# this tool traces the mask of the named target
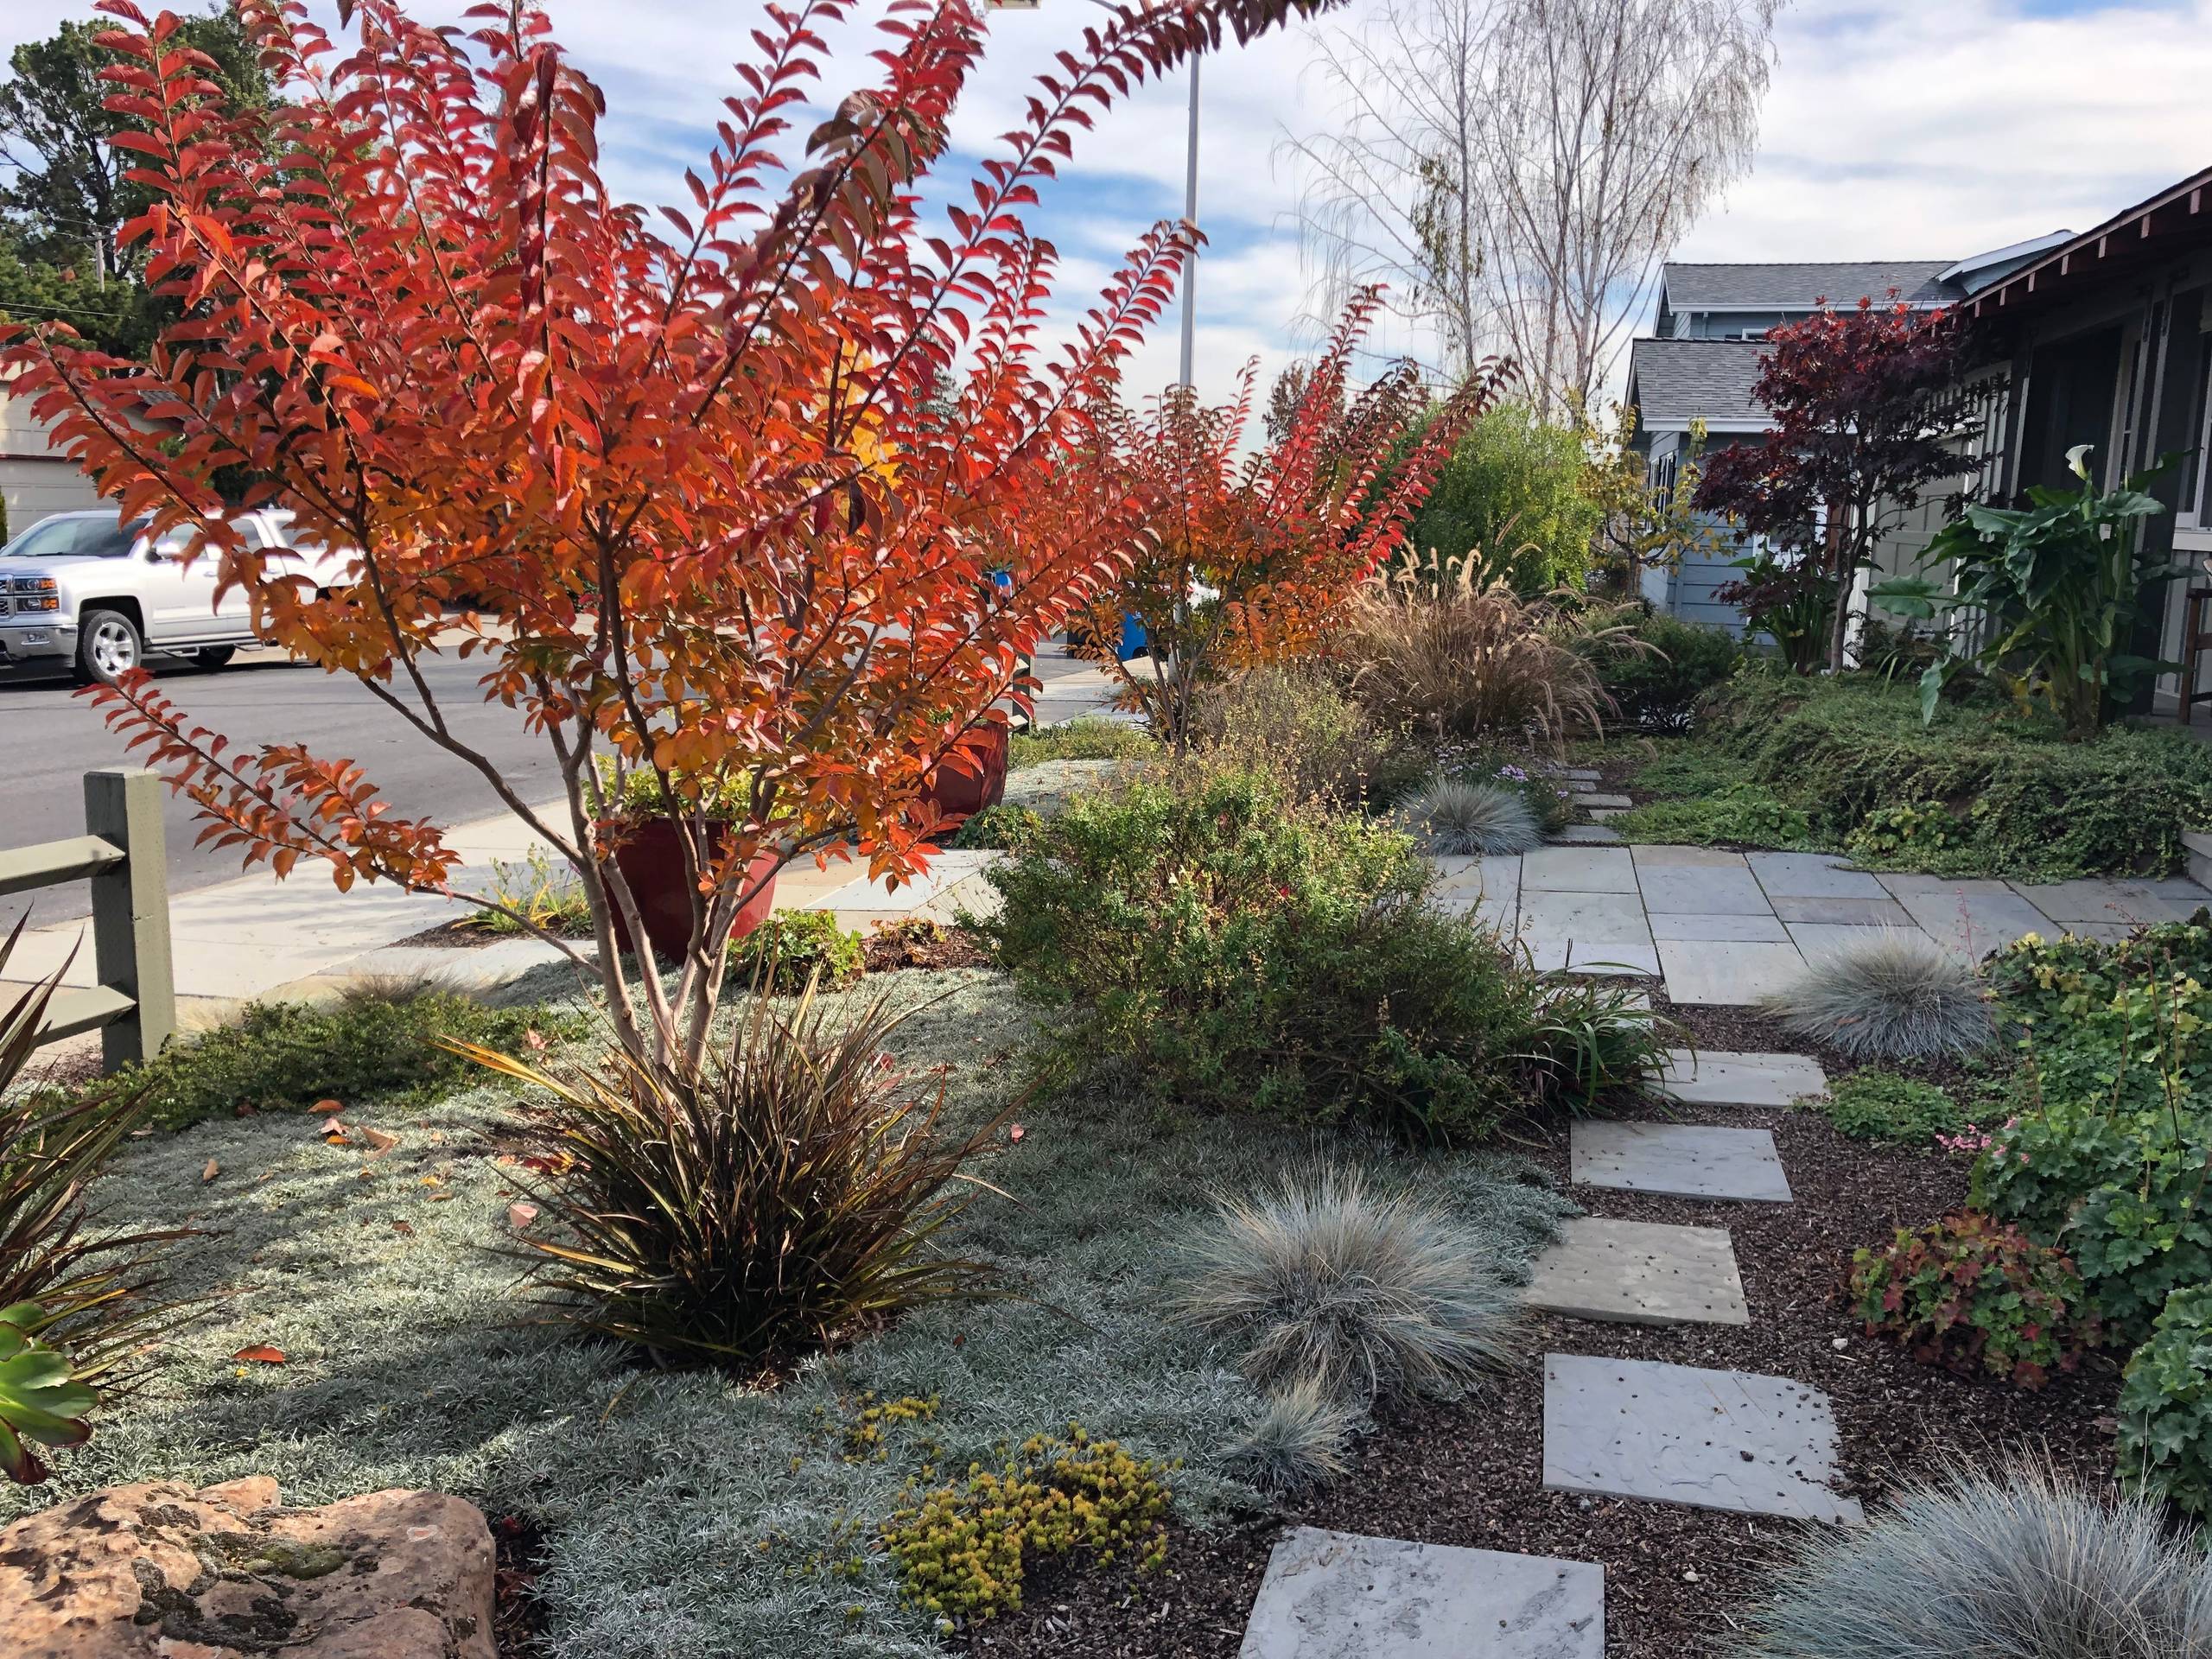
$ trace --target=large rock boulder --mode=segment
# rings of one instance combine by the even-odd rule
[[[385,1491],[313,1509],[282,1508],[276,1482],[257,1477],[202,1489],[160,1483],[110,1488],[54,1507],[0,1530],[0,1653],[10,1659],[232,1659],[276,1653],[303,1659],[497,1659],[493,1628],[495,1549],[483,1514],[461,1499],[424,1491]]]

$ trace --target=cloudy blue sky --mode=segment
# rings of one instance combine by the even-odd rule
[[[1777,61],[1755,170],[1685,238],[1679,257],[1713,259],[1954,257],[2056,229],[2085,227],[2212,159],[2212,0],[2105,6],[2066,0],[1796,0],[1777,27]],[[1198,378],[1213,391],[1255,353],[1273,367],[1292,351],[1307,287],[1292,218],[1298,182],[1281,151],[1284,137],[1325,130],[1333,118],[1306,34],[1297,27],[1206,65],[1199,213],[1211,245],[1198,273]],[[681,169],[698,156],[757,14],[753,0],[550,0],[556,34],[607,91],[605,158],[617,188],[642,200],[682,200]],[[1185,82],[1148,86],[1102,120],[1036,218],[1066,257],[1066,287],[1090,290],[1145,225],[1182,208]],[[1039,10],[996,14],[991,58],[957,122],[956,142],[971,158],[1016,121],[1028,81],[1093,14],[1086,0],[1043,0]],[[0,14],[0,48],[89,10],[67,0],[9,0]],[[826,80],[834,92],[865,79],[864,35],[839,37]],[[1132,378],[1141,387],[1173,378],[1174,340],[1171,326],[1147,347]],[[456,20],[465,0],[420,0],[421,16]],[[1357,22],[1360,0],[1337,17]]]

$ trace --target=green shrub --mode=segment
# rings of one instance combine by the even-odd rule
[[[2152,927],[2117,944],[2027,937],[1993,956],[1988,971],[2003,1013],[2019,1033],[2023,1058],[2012,1079],[2012,1120],[1992,1133],[1973,1176],[1976,1204],[2072,1252],[2107,1324],[2126,1341],[2142,1341],[2173,1289],[2212,1281],[2212,1217],[2207,1211],[2207,1172],[2212,1135],[2212,927],[2202,920]]]
[[[2212,1282],[2212,1209],[2207,1209],[2207,1162],[2212,1153],[2212,1112],[2177,1105],[2129,1109],[2091,1096],[2048,1100],[1991,1132],[1989,1146],[1975,1161],[1971,1202],[2043,1242],[2068,1248],[2087,1283],[2095,1307],[2119,1340],[2140,1342],[2174,1289]]]
[[[2126,993],[2155,974],[2177,982],[2212,983],[2212,918],[2201,914],[2190,922],[2151,925],[2117,943],[2105,944],[2071,935],[2053,940],[2030,934],[1999,950],[1987,966],[1988,980],[2012,1017],[2037,1027],[2044,1040],[2079,1040],[2075,1028],[2085,1023],[2109,1027]]]
[[[1789,804],[1768,788],[1753,783],[1736,782],[1701,798],[1650,801],[1614,818],[1611,825],[1630,841],[1672,844],[1730,845],[1802,850],[1814,847],[1810,818],[1805,810]]]
[[[1455,565],[1475,555],[1484,560],[1488,575],[1505,575],[1522,594],[1583,585],[1603,512],[1581,485],[1588,465],[1580,436],[1572,426],[1548,423],[1522,403],[1500,403],[1472,424],[1441,467],[1408,530],[1407,543],[1429,560]]]
[[[1042,823],[1042,815],[1027,805],[1002,802],[985,808],[967,818],[948,843],[951,848],[972,850],[1003,850],[1016,844]]]
[[[1044,1049],[1046,1072],[1062,1082],[1103,1061],[1129,1062],[1158,1093],[1198,1109],[1251,1110],[1300,1122],[1370,1122],[1420,1137],[1465,1141],[1483,1136],[1516,1098],[1515,1050],[1528,1030],[1534,984],[1498,943],[1463,918],[1445,917],[1424,903],[1433,874],[1403,836],[1374,823],[1290,802],[1278,781],[1261,772],[1188,766],[1111,795],[1084,797],[988,874],[1004,904],[987,929],[1023,995],[1065,1013]]]
[[[2152,1336],[2127,1362],[2119,1402],[2120,1422],[2117,1448],[2120,1468],[2130,1483],[2197,1516],[2212,1516],[2212,1283],[2174,1291],[2152,1327]]]
[[[1899,1343],[1916,1359],[1967,1374],[1987,1373],[2031,1389],[2042,1386],[2052,1369],[2070,1372],[2101,1337],[2082,1276],[2065,1255],[1971,1211],[1916,1230],[1899,1229],[1889,1247],[1856,1249],[1848,1282],[1853,1306],[1869,1334],[1882,1334]]]
[[[1939,801],[1874,808],[1846,836],[1846,849],[1864,859],[1880,861],[1942,852],[1966,845],[1970,835],[1969,827]]]
[[[1009,770],[1016,770],[1052,760],[1148,760],[1160,753],[1160,744],[1140,725],[1095,716],[1084,716],[1060,724],[1014,733],[1009,746]]]
[[[1112,1440],[1094,1442],[1074,1423],[1065,1441],[1034,1437],[1020,1446],[998,1472],[971,1466],[966,1483],[931,1491],[897,1513],[884,1531],[885,1542],[904,1580],[910,1603],[948,1625],[953,1618],[983,1620],[1020,1607],[1029,1560],[1084,1550],[1100,1565],[1131,1560],[1141,1573],[1156,1569],[1165,1559],[1169,1468],[1135,1458]]]
[[[1276,771],[1296,798],[1319,799],[1342,809],[1376,808],[1400,798],[1421,779],[1427,759],[1402,730],[1392,729],[1373,715],[1324,670],[1310,664],[1294,663],[1255,668],[1202,694],[1192,719],[1192,740],[1198,747],[1213,752],[1217,766],[1259,766]]]
[[[1604,648],[1598,658],[1602,683],[1616,706],[1615,721],[1621,727],[1648,731],[1681,731],[1690,724],[1694,706],[1708,690],[1730,679],[1745,657],[1741,645],[1726,630],[1688,623],[1662,613],[1651,613],[1635,623],[1630,637],[1647,649]]]
[[[477,1077],[476,1067],[443,1046],[448,1039],[508,1051],[523,1045],[532,1032],[547,1039],[578,1037],[588,1027],[585,1017],[538,1007],[495,1007],[459,992],[421,984],[358,987],[327,1002],[251,1004],[236,1021],[173,1044],[153,1060],[124,1071],[125,1087],[145,1093],[153,1125],[174,1129],[240,1111],[302,1110],[334,1099],[349,1107],[379,1099],[404,1101],[427,1099]]]
[[[864,965],[863,944],[859,933],[840,929],[832,912],[822,910],[774,912],[751,931],[729,944],[729,972],[736,982],[750,986],[760,981],[772,994],[792,995],[803,991],[817,973],[823,988],[834,987],[861,974]]]
[[[1936,1085],[1887,1071],[1865,1071],[1848,1075],[1831,1084],[1820,1109],[1839,1132],[1853,1139],[1892,1144],[1916,1144],[1925,1147],[1935,1135],[1958,1129],[1963,1119],[1949,1094]]]
[[[2082,742],[2066,742],[2056,726],[1986,698],[1941,708],[1925,727],[1914,690],[1869,678],[1818,679],[1740,675],[1707,703],[1700,735],[1743,764],[1745,776],[1808,814],[1815,839],[1838,847],[1878,810],[1941,805],[1963,834],[1942,845],[1901,845],[1893,855],[1923,869],[2050,880],[2115,873],[2167,874],[2183,861],[2182,832],[2212,820],[2212,751],[2171,733],[2113,727]]]
[[[977,1294],[988,1269],[931,1249],[934,1235],[961,1211],[969,1189],[946,1195],[963,1165],[993,1139],[996,1119],[959,1141],[936,1133],[943,1096],[884,1062],[898,1020],[880,998],[852,1020],[832,1020],[810,995],[792,1011],[765,996],[749,999],[725,1046],[696,1077],[645,1068],[617,1054],[599,1066],[540,1069],[480,1049],[474,1058],[549,1094],[526,1121],[546,1181],[526,1185],[552,1225],[524,1237],[530,1291],[553,1318],[632,1347],[656,1361],[747,1369],[817,1347],[837,1335],[925,1303]]]

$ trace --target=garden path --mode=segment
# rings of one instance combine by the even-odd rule
[[[1840,855],[1648,844],[1592,844],[1585,836],[1514,857],[1437,856],[1444,902],[1522,942],[1538,969],[1661,976],[1673,1002],[1745,1006],[1786,988],[1818,956],[1882,927],[1923,932],[1950,951],[1973,959],[2031,932],[2113,941],[2141,924],[2183,919],[2212,899],[2212,891],[2189,879],[2076,880],[2050,884],[1861,872]]]
[[[1545,1356],[1542,1483],[1548,1490],[1845,1525],[1864,1522],[1859,1501],[1835,1491],[1838,1427],[1825,1393],[1787,1377],[1555,1351]],[[1478,1649],[1505,1659],[1600,1659],[1605,1647],[1603,1565],[1297,1528],[1275,1546],[1246,1630],[1240,1659],[1419,1659]],[[1535,1265],[1524,1298],[1534,1308],[1567,1318],[1652,1324],[1749,1325],[1751,1318],[1729,1232],[1724,1228],[1666,1225],[1587,1215],[1571,1219]],[[1769,1130],[1719,1126],[1584,1121],[1573,1125],[1572,1179],[1578,1185],[1688,1193],[1721,1200],[1789,1203],[1789,1189]],[[1770,1109],[1826,1090],[1826,1075],[1809,1056],[1675,1052],[1658,1084],[1664,1096],[1705,1108]],[[1622,893],[1620,861],[1591,865],[1603,894]],[[1746,879],[1719,880],[1712,892],[1746,900]],[[1749,866],[1658,864],[1654,869],[1749,870]],[[1538,863],[1540,882],[1560,865]],[[1536,885],[1536,894],[1577,890]]]

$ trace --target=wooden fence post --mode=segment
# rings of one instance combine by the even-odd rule
[[[134,1011],[103,1027],[104,1069],[111,1072],[124,1064],[150,1059],[174,1034],[176,1026],[160,778],[149,770],[112,768],[89,771],[84,776],[86,830],[123,850],[124,862],[90,879],[96,963],[100,984],[132,998]]]

